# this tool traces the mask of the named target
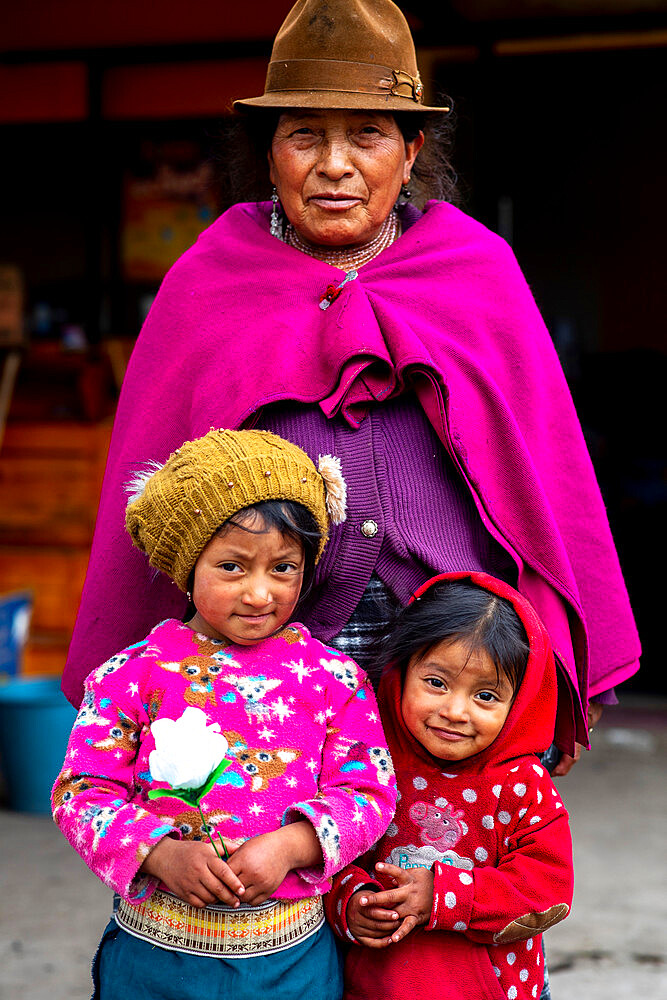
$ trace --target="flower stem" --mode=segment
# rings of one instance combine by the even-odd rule
[[[203,814],[200,802],[197,807],[202,821],[202,829],[205,829],[210,841],[213,846],[217,856],[221,861],[222,858],[210,831],[209,825],[206,821]],[[221,837],[220,839],[225,853],[225,860],[229,857],[223,841]]]
[[[229,854],[225,845],[224,840],[220,834],[216,831],[222,847],[224,854],[224,859],[226,862],[229,858]]]

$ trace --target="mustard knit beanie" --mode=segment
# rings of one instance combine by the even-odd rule
[[[126,527],[135,545],[147,554],[150,564],[170,576],[183,592],[187,590],[189,576],[205,546],[224,522],[244,508],[270,499],[299,502],[311,512],[322,534],[316,558],[317,563],[327,541],[329,522],[338,523],[345,519],[346,491],[338,460],[332,456],[320,456],[318,469],[302,449],[272,433],[258,430],[213,430],[209,433],[176,449],[164,465],[153,462],[148,470],[138,473],[128,485],[129,500],[126,511]]]

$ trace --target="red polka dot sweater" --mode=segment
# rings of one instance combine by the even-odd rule
[[[572,848],[567,813],[550,778],[535,754],[551,743],[556,708],[556,670],[547,634],[530,605],[508,586],[484,574],[445,574],[446,579],[464,576],[512,601],[529,636],[530,654],[525,676],[501,733],[485,751],[455,764],[434,758],[405,730],[401,710],[401,677],[398,667],[389,668],[380,683],[379,704],[397,775],[400,797],[393,823],[371,853],[339,874],[327,899],[328,918],[341,938],[354,941],[346,922],[346,904],[360,886],[384,886],[369,874],[380,859],[405,868],[419,866],[434,870],[434,897],[429,921],[398,943],[379,950],[350,945],[346,960],[346,1000],[399,1000],[437,997],[441,1000],[532,1000],[540,995],[543,979],[540,933],[569,914],[573,888]]]

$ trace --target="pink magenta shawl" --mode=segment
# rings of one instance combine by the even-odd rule
[[[448,203],[430,202],[420,218],[395,243],[344,284],[328,309],[320,306],[328,287],[341,285],[345,274],[282,243],[268,233],[268,205],[238,204],[218,219],[167,274],[134,350],[119,403],[87,581],[63,683],[66,694],[77,703],[85,674],[103,659],[142,635],[160,619],[182,610],[181,597],[169,580],[154,581],[146,594],[146,569],[124,532],[124,483],[148,460],[164,460],[183,440],[205,434],[210,426],[239,427],[267,403],[288,399],[320,405],[328,416],[338,412],[353,425],[359,424],[370,401],[386,399],[411,381],[426,412],[468,484],[486,526],[514,556],[519,567],[519,588],[539,610],[570,681],[560,693],[564,711],[581,742],[587,742],[579,702],[614,685],[635,670],[639,644],[605,511],[572,401],[550,338],[512,252],[504,241]]]

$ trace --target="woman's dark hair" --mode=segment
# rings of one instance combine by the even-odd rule
[[[280,110],[255,110],[247,114],[236,114],[223,124],[220,141],[214,164],[220,190],[221,205],[223,210],[238,202],[269,200],[272,188],[267,157],[280,115]],[[420,130],[424,132],[425,142],[414,164],[410,189],[413,193],[410,202],[421,208],[430,198],[458,203],[456,175],[449,159],[453,140],[454,122],[452,111],[448,115],[425,112],[396,112],[393,116],[406,142],[416,138]],[[443,99],[443,103],[451,105],[451,101]]]
[[[410,659],[417,654],[420,660],[435,646],[444,641],[463,642],[467,647],[469,655],[482,650],[489,655],[498,673],[505,676],[516,694],[524,675],[529,653],[529,642],[523,625],[511,602],[467,580],[437,582],[419,598],[399,612],[379,648],[378,656],[383,664],[399,663],[404,673]]]

